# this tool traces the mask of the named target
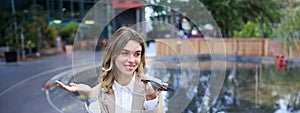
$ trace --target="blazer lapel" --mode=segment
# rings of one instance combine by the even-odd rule
[[[140,78],[137,75],[135,78],[134,91],[132,105],[132,113],[142,113],[140,112],[144,109],[143,107],[144,99],[145,101],[144,90],[143,85]]]
[[[108,113],[115,113],[115,98],[114,94],[110,94],[102,92],[103,94],[102,101],[104,106],[103,106],[107,112]]]

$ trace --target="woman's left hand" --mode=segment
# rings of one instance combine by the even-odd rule
[[[148,100],[152,100],[156,98],[157,97],[157,93],[162,91],[158,89],[156,90],[154,89],[150,82],[146,83],[144,83],[144,88],[147,102]],[[168,86],[168,84],[166,83],[162,83],[162,86],[165,88],[169,87]]]

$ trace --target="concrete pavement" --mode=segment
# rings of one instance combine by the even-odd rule
[[[71,57],[64,54],[59,54],[61,55],[47,56],[40,60],[29,61],[25,62],[19,62],[15,63],[7,64],[3,62],[0,63],[0,110],[1,113],[60,113],[54,109],[47,101],[45,94],[41,89],[45,81],[46,81],[55,75],[71,68],[71,64],[72,60]]]

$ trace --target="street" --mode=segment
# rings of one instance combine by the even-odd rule
[[[52,107],[51,107],[46,98],[45,93],[41,90],[45,81],[46,81],[55,75],[71,68],[71,61],[72,61],[71,57],[64,54],[59,54],[61,55],[47,56],[40,60],[37,60],[25,62],[21,62],[10,64],[6,64],[4,61],[0,62],[0,74],[1,78],[0,87],[0,112],[3,113],[60,113]]]

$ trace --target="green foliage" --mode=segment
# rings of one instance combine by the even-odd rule
[[[17,12],[13,14],[9,12],[0,13],[0,21],[3,25],[0,25],[0,46],[8,46],[12,49],[14,50],[19,49],[20,51],[21,47],[21,37],[23,33],[24,39],[25,48],[29,49],[30,48],[37,48],[38,50],[41,48],[55,46],[54,42],[56,42],[54,40],[58,33],[56,28],[50,27],[46,21],[46,12],[42,6],[36,5],[32,5],[27,8],[25,8],[25,10]],[[16,27],[14,23],[14,22],[16,22]]]
[[[211,12],[213,16],[220,28],[224,37],[232,37],[234,33],[234,31],[239,31],[243,29],[243,25],[249,21],[257,23],[259,23],[261,27],[260,29],[265,29],[263,25],[260,23],[267,23],[266,25],[270,25],[269,23],[275,23],[280,21],[281,15],[282,6],[281,1],[273,0],[219,0],[215,1],[209,0],[200,0]],[[268,33],[270,32],[265,32]],[[266,34],[269,35],[271,34]]]
[[[167,1],[162,1],[153,0],[156,4],[164,6],[169,6],[176,9],[181,13],[185,13],[187,17],[199,25],[196,26],[207,24],[206,22],[210,21],[207,16],[206,9],[207,8],[215,20],[222,33],[223,37],[232,37],[238,33],[234,33],[239,31],[245,32],[245,29],[249,29],[249,24],[247,24],[249,21],[255,25],[254,31],[259,33],[259,35],[256,33],[247,33],[246,37],[271,37],[273,30],[273,24],[280,22],[282,15],[282,11],[285,5],[283,1],[273,0],[199,0],[205,7],[196,5],[197,0],[190,0],[187,2],[176,2],[172,1],[172,3],[167,3]],[[159,7],[153,7],[153,10],[158,14],[157,17],[162,17],[167,15],[161,12],[167,12],[171,11],[167,8]],[[245,28],[244,25],[248,25]]]
[[[10,18],[11,14],[6,12],[7,13],[0,13],[0,23],[4,23],[1,25],[0,26],[0,46],[7,46],[9,42],[9,40],[12,36],[13,32],[12,34],[12,28],[11,30],[12,25],[7,23],[12,23],[9,21],[13,20]]]
[[[264,69],[262,73],[263,77],[263,82],[267,84],[276,84],[281,85],[292,86],[300,88],[299,79],[300,81],[300,76],[298,76],[299,71],[300,73],[299,67],[290,67],[288,68],[284,71],[277,71],[276,72],[275,67],[268,67],[271,69],[265,70]]]
[[[79,26],[78,25],[76,22],[70,22],[68,25],[62,28],[61,29],[60,34],[64,40],[66,44],[73,44],[75,33],[76,35],[76,31],[77,31]]]
[[[195,0],[189,0],[189,2],[185,2],[173,1],[170,3],[167,2],[167,0],[162,0],[158,1],[154,1],[155,5],[151,5],[147,7],[151,7],[153,10],[157,15],[153,15],[149,18],[166,18],[167,16],[167,14],[175,14],[184,16],[188,17],[188,19],[192,21],[191,23],[198,27],[200,27],[200,25],[202,25],[207,24],[205,23],[209,21],[207,19],[209,18],[207,14],[208,14],[207,10],[199,1]],[[175,19],[174,17],[173,19]],[[174,9],[171,9],[172,8]]]
[[[1,23],[5,23],[0,27],[0,35],[2,39],[0,41],[0,45],[3,46],[8,46],[10,49],[10,51],[15,51],[21,48],[19,41],[20,39],[20,34],[23,30],[23,26],[26,24],[26,20],[25,22],[24,19],[21,13],[18,12],[14,14],[6,12],[7,13],[1,13],[0,15],[0,19]]]
[[[55,47],[55,37],[59,35],[57,34],[59,34],[57,29],[54,27],[50,26],[46,23],[45,24],[44,22],[45,26],[42,26],[42,30],[43,28],[42,32],[44,36],[43,35],[44,41],[43,43],[46,44],[46,48],[53,47]]]
[[[285,2],[286,6],[285,11],[284,9],[283,14],[281,22],[276,24],[276,25],[273,29],[273,31],[272,38],[276,40],[287,42],[288,48],[287,47],[287,52],[290,53],[290,48],[293,44],[294,41],[300,40],[300,9],[298,5],[300,2],[298,1],[287,1]],[[298,44],[297,46],[299,46]]]
[[[38,35],[36,35],[38,40],[37,45],[37,47],[38,49],[43,48],[48,48],[55,47],[55,38],[58,34],[58,32],[57,28],[53,27],[48,25],[46,12],[44,8],[42,6],[36,5],[37,6],[33,6],[29,7],[28,11],[29,17],[31,17],[32,18],[28,20],[33,20],[32,25],[33,23],[35,27],[38,32]]]
[[[71,22],[66,26],[61,29],[62,34],[63,33],[76,33],[76,32],[78,28],[78,24],[75,22]]]
[[[153,24],[153,27],[154,31],[164,31],[172,29],[171,28],[171,26],[167,24],[161,23],[157,23],[159,24]]]
[[[288,6],[284,12],[284,14],[282,18],[282,21],[275,27],[274,32],[272,35],[272,37],[278,40],[280,40],[288,42],[289,44],[287,45],[291,45],[290,42],[291,43],[295,40],[299,40],[300,38],[300,9],[297,5],[296,7],[296,3],[292,2],[288,2],[289,5]]]
[[[234,37],[239,38],[260,38],[262,37],[260,33],[260,26],[257,24],[253,22],[249,21],[248,21],[246,25],[243,26],[242,30],[234,35]]]

